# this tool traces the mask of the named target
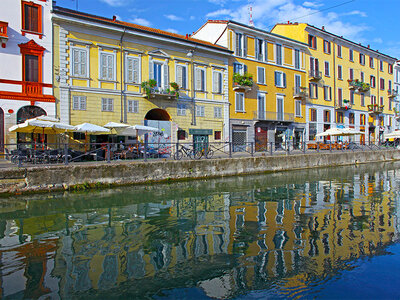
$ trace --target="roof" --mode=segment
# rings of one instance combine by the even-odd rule
[[[258,28],[248,25],[236,21],[230,20],[209,20],[199,28],[195,33],[199,32],[205,25],[210,23],[219,24],[226,24],[228,25],[229,23],[247,28],[248,29],[258,31],[258,32],[282,39],[299,44],[303,46],[308,46],[308,44],[302,42],[294,39],[288,38],[288,37],[276,34],[269,31]]]
[[[184,41],[195,44],[205,46],[231,53],[232,51],[222,46],[213,44],[209,42],[193,38],[188,35],[185,36],[158,29],[127,22],[125,22],[118,20],[114,17],[112,19],[90,14],[65,8],[57,6],[53,6],[53,13],[65,15],[98,22],[115,26],[132,29],[138,31],[145,32],[178,40]]]
[[[305,24],[306,26],[319,31],[330,35],[336,38],[341,39],[349,43],[361,48],[365,49],[365,50],[373,52],[377,54],[382,55],[394,60],[397,60],[397,58],[391,56],[372,49],[368,47],[364,46],[360,43],[359,44],[355,42],[345,38],[343,36],[339,36],[330,32],[329,32],[324,29],[319,28],[315,26],[311,25],[307,23],[300,23],[294,22],[296,23],[279,23],[275,25],[274,24],[274,28],[278,25],[294,25]]]

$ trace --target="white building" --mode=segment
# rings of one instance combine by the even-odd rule
[[[396,130],[400,129],[400,98],[399,94],[400,88],[400,61],[397,61],[394,65],[394,83],[393,92],[396,96],[393,100],[393,105],[395,112],[394,118],[395,118],[394,126],[394,130]]]
[[[56,116],[52,85],[52,33],[51,18],[52,0],[33,0],[29,1],[11,0],[2,0],[0,12],[0,87],[0,144],[17,142],[17,135],[8,133],[8,128],[29,118],[45,114],[49,116]],[[25,135],[28,140],[33,136]],[[18,138],[24,138],[24,135],[19,135]]]

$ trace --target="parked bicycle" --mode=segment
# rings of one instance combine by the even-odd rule
[[[201,147],[203,148],[196,151],[195,150],[194,157],[195,159],[199,159],[204,156],[207,159],[213,158],[214,152],[210,147]]]
[[[182,159],[184,155],[192,159],[195,157],[195,153],[194,149],[191,149],[182,145],[180,149],[178,149],[174,155],[174,159],[177,160],[178,160]]]

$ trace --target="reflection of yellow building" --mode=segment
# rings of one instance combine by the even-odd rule
[[[210,43],[156,29],[120,21],[55,7],[53,13],[55,50],[55,94],[58,101],[58,111],[62,121],[75,125],[86,122],[103,125],[109,122],[123,122],[132,125],[141,124],[152,121],[166,121],[164,137],[170,142],[175,142],[179,139],[183,141],[192,139],[192,135],[207,135],[210,141],[222,141],[228,137],[229,107],[227,89],[228,77],[228,59],[231,52],[224,48]],[[155,86],[150,84],[150,80],[155,80]],[[145,86],[149,87],[147,94]],[[178,94],[174,82],[178,87]]]
[[[305,116],[306,86],[306,44],[268,32],[264,30],[232,21],[209,20],[192,36],[219,45],[226,47],[234,52],[229,65],[229,76],[232,83],[229,87],[230,110],[232,141],[239,145],[245,142],[253,142],[256,136],[256,150],[265,149],[268,142],[283,142],[289,138],[301,143],[304,132],[306,120]],[[254,83],[248,82],[250,74]]]

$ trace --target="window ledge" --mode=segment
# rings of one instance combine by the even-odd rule
[[[23,36],[25,36],[26,33],[31,34],[38,35],[40,40],[41,38],[42,40],[43,34],[44,33],[39,32],[31,31],[23,29],[21,29],[22,35]]]
[[[74,76],[68,76],[72,79],[76,79],[85,80],[90,80],[92,79],[88,77]]]
[[[101,81],[111,83],[120,83],[118,81],[114,80],[105,79],[99,78],[98,81]]]

